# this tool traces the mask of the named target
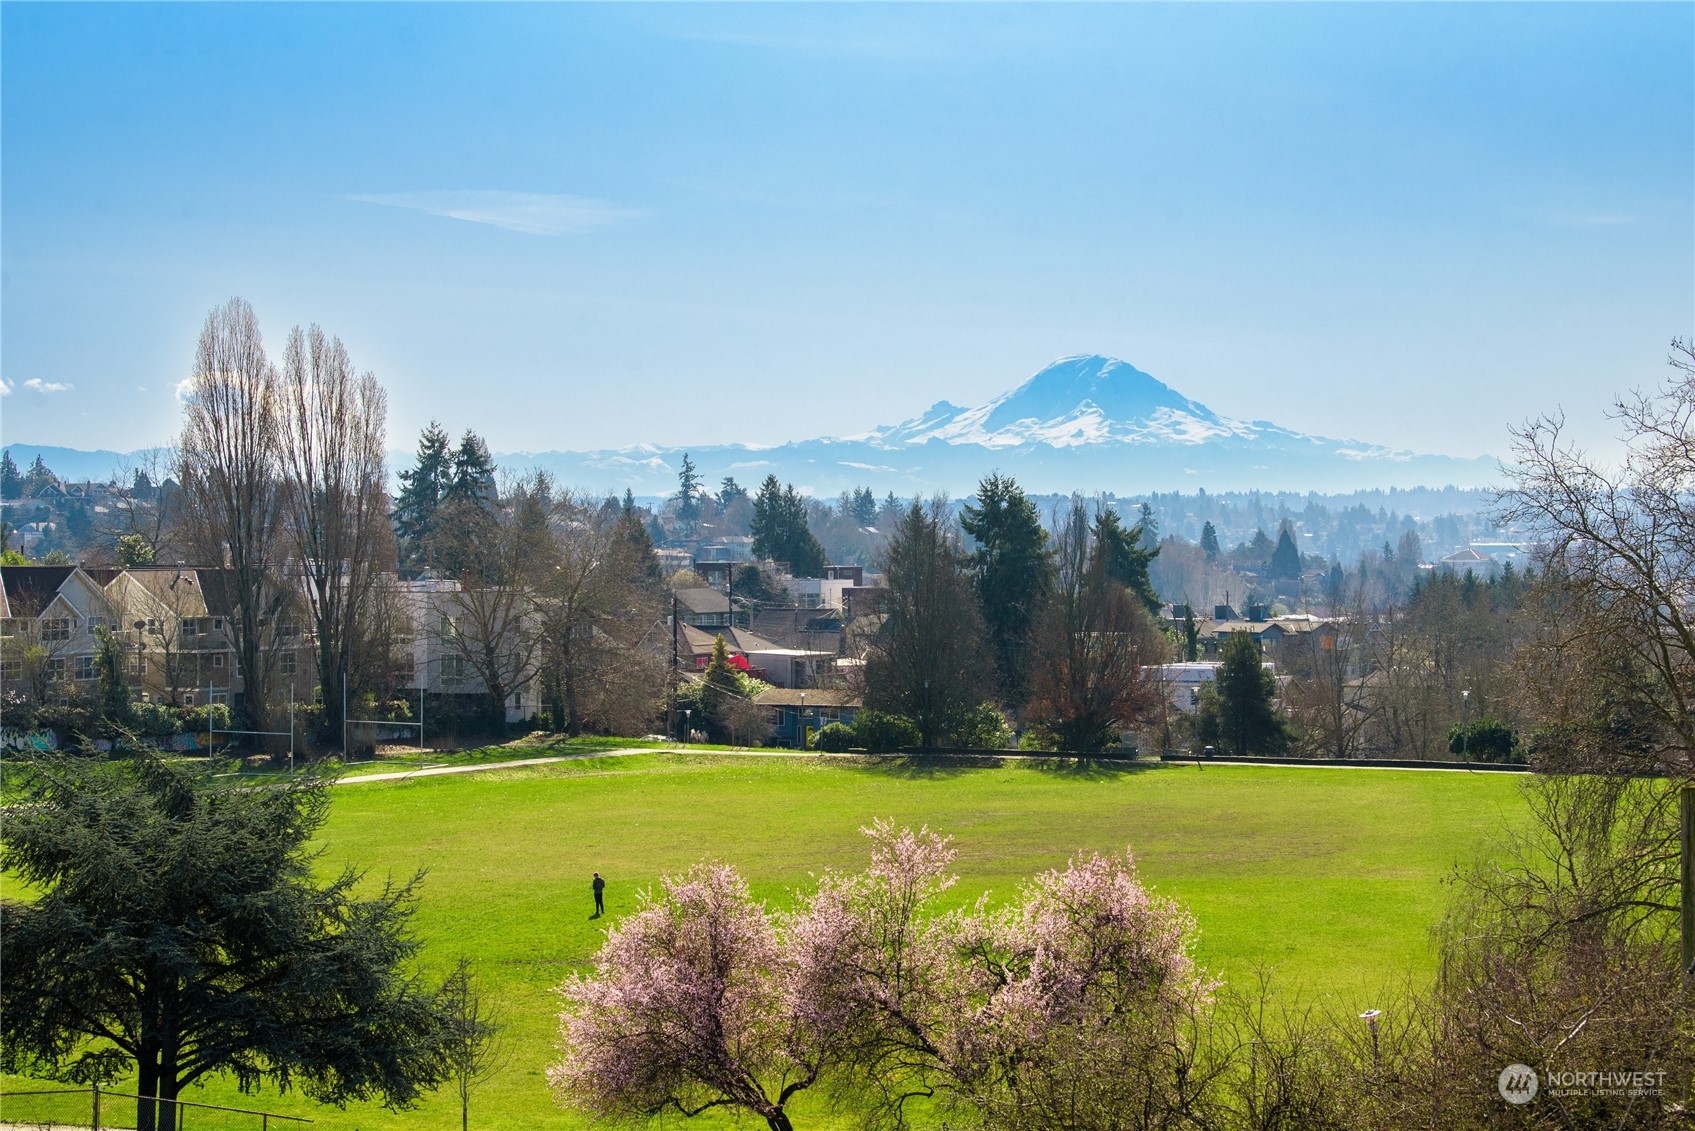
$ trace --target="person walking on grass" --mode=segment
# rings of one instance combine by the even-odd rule
[[[600,874],[596,870],[593,874],[592,886],[595,909],[593,918],[601,917],[604,913],[603,893],[606,885]]]

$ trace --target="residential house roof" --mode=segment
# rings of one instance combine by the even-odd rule
[[[726,628],[714,631],[683,624],[680,628],[680,642],[687,653],[694,656],[710,655],[714,648],[716,636],[723,635],[730,651],[746,654],[750,652],[771,651],[776,647],[772,642],[745,630]]]
[[[682,588],[674,592],[680,607],[693,614],[727,614],[730,610],[729,597],[714,588]]]
[[[852,691],[840,689],[811,688],[807,689],[771,688],[756,695],[753,702],[761,707],[845,707],[858,708],[862,706],[862,697]]]
[[[39,565],[27,566],[7,565],[0,567],[5,602],[4,615],[8,617],[30,617],[38,615],[50,605],[67,579],[76,572],[77,567],[65,565]]]

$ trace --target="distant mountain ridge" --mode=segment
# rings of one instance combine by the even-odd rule
[[[940,401],[916,417],[855,436],[802,440],[774,446],[705,443],[671,447],[642,444],[616,450],[494,453],[497,462],[508,469],[545,469],[561,483],[595,491],[663,495],[673,492],[685,449],[710,484],[727,474],[750,486],[769,474],[823,496],[861,485],[906,496],[944,491],[957,497],[970,494],[982,476],[996,469],[1012,475],[1033,493],[1211,490],[1349,491],[1363,488],[1485,486],[1499,478],[1494,458],[1459,459],[1311,435],[1265,421],[1242,421],[1216,412],[1118,358],[1078,354],[1054,361],[1008,392],[972,408]],[[42,449],[8,444],[22,467],[35,451],[66,453],[70,449]],[[395,471],[411,464],[410,451],[390,453]],[[63,476],[86,478],[85,473],[62,471],[49,453],[47,463]],[[100,453],[109,469],[118,453]]]

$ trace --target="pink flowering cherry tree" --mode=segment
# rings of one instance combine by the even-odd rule
[[[1193,963],[1194,921],[1180,906],[1145,889],[1129,856],[1082,855],[1026,884],[1012,905],[945,911],[940,900],[955,882],[950,838],[878,822],[869,828],[871,863],[862,873],[830,873],[792,915],[778,916],[750,898],[745,882],[724,864],[703,865],[662,885],[662,892],[611,932],[589,977],[576,977],[564,988],[563,1059],[549,1074],[561,1097],[598,1116],[628,1119],[733,1107],[763,1117],[772,1131],[792,1131],[788,1103],[802,1090],[822,1085],[869,1127],[904,1127],[911,1101],[921,1098],[968,1111],[987,1128],[1141,1129],[1191,1124],[1209,1076],[1196,1045],[1200,1015],[1216,986]]]
[[[564,987],[563,1058],[548,1073],[550,1084],[563,1098],[597,1116],[622,1119],[658,1116],[669,1110],[689,1117],[714,1108],[742,1109],[764,1119],[771,1131],[793,1131],[786,1106],[797,1093],[815,1084],[830,1058],[830,1031],[816,1022],[815,1010],[795,993],[796,962],[777,934],[774,917],[750,896],[746,882],[726,864],[701,864],[682,877],[662,880],[661,892],[611,931],[589,977],[576,976]]]

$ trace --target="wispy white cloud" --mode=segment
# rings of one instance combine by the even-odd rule
[[[0,396],[8,396],[12,394],[14,386],[10,381],[0,376]]]
[[[187,404],[193,391],[194,379],[190,377],[179,381],[175,387],[175,395],[177,402]]]
[[[73,386],[67,383],[47,382],[37,378],[30,378],[24,382],[24,387],[42,395],[54,394],[71,390]]]
[[[565,195],[491,190],[425,191],[384,194],[353,194],[346,198],[354,201],[419,211],[432,215],[485,224],[520,233],[540,235],[566,235],[584,232],[639,215],[637,211],[619,208],[602,201]]]

